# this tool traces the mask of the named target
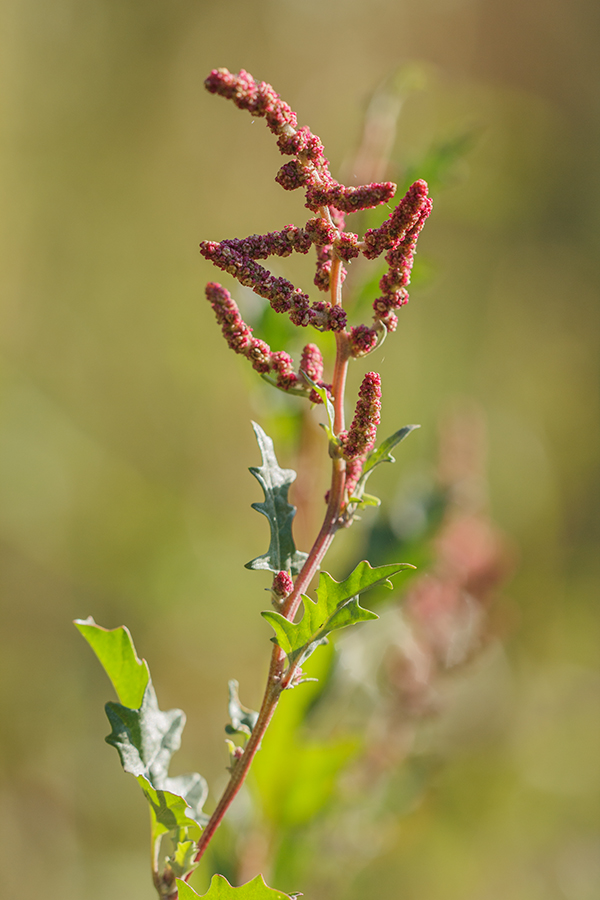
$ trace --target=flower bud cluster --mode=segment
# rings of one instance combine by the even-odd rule
[[[271,590],[275,598],[280,601],[286,598],[293,591],[294,585],[290,572],[282,570],[274,575]]]
[[[348,460],[355,460],[363,456],[375,445],[377,427],[380,421],[381,405],[381,379],[379,373],[371,372],[366,374],[359,390],[359,397],[350,429],[346,432],[342,432],[339,436],[341,443],[342,454]]]
[[[378,334],[376,328],[371,328],[365,324],[360,325],[352,328],[349,335],[349,339],[351,354],[354,358],[365,356],[374,349],[377,344],[378,338]]]

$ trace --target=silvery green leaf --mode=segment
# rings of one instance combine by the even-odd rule
[[[299,573],[307,557],[305,553],[296,550],[292,534],[292,522],[297,509],[288,502],[288,491],[297,474],[291,469],[284,469],[279,466],[272,441],[258,424],[252,422],[262,458],[262,465],[258,467],[250,467],[250,471],[259,482],[264,492],[265,500],[259,503],[253,503],[252,507],[268,519],[271,531],[269,548],[267,553],[252,560],[246,564],[246,568],[257,570],[268,570],[273,572],[290,571],[294,576]]]

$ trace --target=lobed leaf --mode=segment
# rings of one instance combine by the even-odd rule
[[[110,630],[97,625],[91,616],[84,620],[75,620],[74,624],[97,656],[113,685],[121,703],[132,708],[140,708],[149,679],[149,671],[146,661],[138,659],[129,629],[123,626]]]
[[[273,442],[258,424],[253,422],[253,426],[262,457],[262,466],[248,468],[259,482],[265,494],[265,500],[260,503],[253,503],[251,507],[263,514],[269,521],[271,533],[270,544],[267,553],[252,560],[246,564],[246,568],[257,570],[268,570],[273,572],[291,571],[294,576],[299,573],[307,557],[305,553],[296,550],[292,534],[292,522],[297,509],[288,502],[288,491],[297,474],[291,469],[283,469],[279,466],[274,450]]]
[[[113,731],[105,740],[117,749],[125,771],[148,782],[153,791],[172,795],[182,800],[194,821],[203,826],[206,820],[201,810],[207,796],[208,790],[205,780],[197,773],[172,777],[167,776],[172,755],[180,748],[181,736],[186,721],[184,712],[176,708],[163,713],[159,708],[151,681],[147,687],[140,709],[133,709],[111,702],[104,707]],[[146,794],[153,809],[157,802],[161,808],[166,804],[174,815],[175,801],[168,798],[151,797]],[[190,823],[181,822],[179,827],[187,827]]]
[[[174,709],[164,712],[159,709],[153,685],[148,683],[140,709],[134,709],[112,702],[106,703],[105,710],[113,731],[105,740],[118,750],[124,770],[137,777],[142,775],[155,785],[160,784],[166,778],[170,760],[174,752],[180,748],[181,736],[185,723],[185,714],[180,709]]]
[[[287,653],[290,664],[301,663],[321,644],[326,642],[328,633],[364,621],[379,618],[376,614],[359,606],[359,594],[381,583],[393,588],[389,578],[406,568],[413,568],[408,564],[395,564],[373,568],[367,561],[362,561],[344,581],[336,582],[326,571],[320,574],[316,603],[303,594],[304,614],[299,623],[291,622],[278,612],[264,610],[262,614],[275,630],[277,644]]]
[[[262,875],[258,875],[251,881],[242,886],[236,887],[231,886],[225,877],[216,873],[212,879],[208,892],[202,895],[197,894],[188,884],[178,879],[177,883],[179,900],[196,900],[199,896],[205,900],[290,900],[290,895],[270,888],[265,883]]]

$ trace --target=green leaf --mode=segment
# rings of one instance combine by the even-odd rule
[[[168,864],[175,875],[180,878],[195,868],[197,864],[194,861],[197,851],[197,845],[195,840],[187,840],[186,841],[178,842],[175,853],[168,859]]]
[[[279,465],[274,451],[273,442],[258,424],[252,422],[262,458],[262,466],[248,469],[259,482],[265,494],[264,502],[252,504],[252,508],[266,516],[269,521],[271,532],[270,546],[267,553],[248,562],[246,568],[257,570],[268,570],[273,572],[290,571],[295,575],[299,573],[307,557],[305,553],[296,550],[292,534],[292,522],[297,509],[288,502],[288,491],[297,474],[291,469],[282,469]]]
[[[124,769],[136,777],[150,805],[153,853],[158,853],[158,844],[164,834],[171,833],[176,847],[184,848],[165,863],[178,874],[185,874],[193,868],[193,859],[188,858],[184,845],[197,841],[208,817],[201,812],[208,793],[206,781],[197,773],[169,777],[168,770],[172,755],[179,748],[186,715],[180,710],[160,711],[146,662],[138,659],[130,633],[125,627],[109,630],[100,627],[91,619],[75,621],[77,627],[96,653],[115,687],[121,703],[108,702],[105,708],[112,730],[106,741],[117,749]],[[181,867],[188,864],[187,871]]]
[[[116,748],[119,753],[124,770],[136,776],[142,775],[154,785],[160,785],[167,776],[168,765],[173,754],[180,747],[181,735],[185,722],[185,714],[180,709],[174,709],[164,712],[159,709],[153,686],[149,682],[140,709],[134,709],[112,702],[107,703],[105,707],[106,713],[113,730],[105,740]]]
[[[74,624],[96,654],[112,683],[121,703],[132,708],[140,708],[149,679],[149,671],[146,661],[138,659],[129,630],[124,626],[109,630],[98,625],[90,618],[83,620],[75,620]]]
[[[379,507],[381,503],[380,498],[370,494],[364,493],[361,497],[355,496],[350,497],[348,503],[356,503],[362,508],[370,506],[373,507]]]
[[[191,817],[200,825],[205,825],[206,818],[201,811],[208,792],[205,780],[197,773],[172,777],[168,777],[168,769],[172,755],[179,749],[186,716],[179,708],[164,712],[159,709],[153,686],[149,681],[140,709],[133,709],[109,701],[104,708],[113,730],[105,740],[117,749],[125,771],[134,775],[139,780],[140,776],[148,782],[153,790],[176,795],[184,801]],[[161,806],[166,803],[173,812],[174,801],[169,805],[168,798],[147,797],[154,810],[156,802]]]
[[[228,710],[231,721],[231,725],[225,725],[225,731],[229,734],[235,734],[242,733],[248,736],[250,735],[258,718],[258,713],[245,707],[240,703],[238,694],[239,688],[239,683],[233,679],[228,682],[229,698]]]
[[[206,894],[199,895],[186,883],[178,879],[177,883],[179,900],[196,900],[199,896],[205,900],[290,900],[290,896],[279,891],[269,888],[265,883],[261,874],[246,884],[235,888],[221,875],[215,874],[212,879],[210,887]]]
[[[376,614],[360,606],[358,599],[360,593],[378,584],[384,584],[392,589],[389,578],[406,568],[414,568],[408,564],[395,564],[374,568],[366,561],[362,561],[343,582],[336,582],[326,571],[320,574],[316,603],[303,594],[304,615],[299,623],[291,622],[278,612],[262,611],[263,616],[275,630],[277,643],[286,653],[291,664],[300,664],[321,644],[326,642],[328,633],[364,621],[379,618]]]
[[[152,827],[152,840],[154,841],[163,834],[182,829],[186,829],[186,836],[193,837],[196,841],[200,836],[199,822],[191,816],[192,810],[182,795],[173,793],[167,790],[155,789],[144,776],[138,776],[137,780],[141,787],[151,807]],[[207,817],[202,817],[204,824]]]

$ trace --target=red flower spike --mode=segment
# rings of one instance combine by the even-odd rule
[[[277,386],[287,391],[296,385],[299,379],[295,372],[292,358],[284,351],[272,352],[268,344],[252,336],[252,330],[243,320],[237,305],[227,290],[217,283],[210,282],[206,287],[206,295],[215,313],[229,347],[249,360],[255,370],[262,374],[274,373],[277,377]]]
[[[369,184],[358,187],[347,187],[335,182],[325,187],[318,185],[308,188],[306,196],[306,207],[314,211],[318,211],[322,207],[326,206],[333,207],[346,213],[350,213],[365,209],[376,207],[392,198],[396,190],[396,185],[390,182]]]
[[[271,86],[264,82],[257,84],[253,77],[243,69],[237,75],[233,75],[226,68],[214,69],[205,81],[205,86],[208,91],[232,100],[238,108],[248,110],[254,116],[266,118],[268,126],[272,132],[279,135],[287,126],[295,129],[297,125],[297,117],[288,104],[284,102]]]
[[[420,220],[422,209],[427,208],[426,218],[431,208],[431,202],[427,195],[428,187],[426,181],[419,180],[413,184],[385,222],[377,229],[370,229],[365,233],[364,240],[366,246],[363,252],[367,258],[373,259],[405,237],[408,231]]]
[[[311,239],[305,230],[289,224],[282,231],[268,233],[264,235],[252,235],[243,239],[226,239],[218,245],[222,248],[227,247],[252,259],[265,259],[272,255],[284,257],[289,255],[293,252],[308,253],[312,244]],[[202,253],[202,247],[214,242],[204,242],[201,246]]]
[[[359,391],[359,397],[351,427],[347,432],[343,432],[339,435],[343,456],[349,460],[357,459],[374,447],[376,432],[380,420],[381,404],[381,379],[378,373],[370,372],[365,375]]]

